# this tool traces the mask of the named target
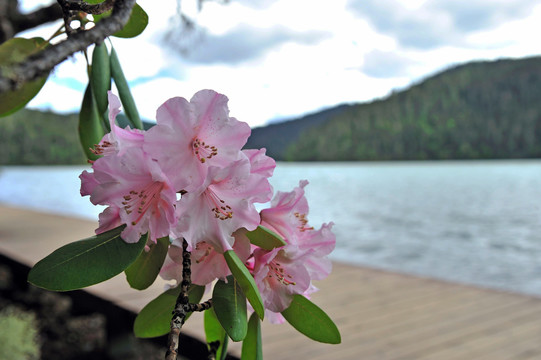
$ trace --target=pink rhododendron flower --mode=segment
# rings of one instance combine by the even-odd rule
[[[181,281],[182,267],[182,240],[187,240],[192,262],[192,283],[206,285],[217,279],[224,279],[231,274],[223,253],[227,251],[234,251],[252,274],[262,296],[266,311],[274,322],[284,322],[280,313],[290,305],[294,294],[308,295],[316,290],[311,280],[320,280],[329,275],[332,265],[327,256],[334,248],[336,240],[330,223],[316,230],[307,223],[308,205],[304,191],[307,181],[302,181],[290,192],[278,192],[272,200],[270,208],[258,212],[253,204],[271,201],[273,191],[268,179],[273,173],[277,163],[262,149],[241,150],[250,134],[250,126],[229,116],[226,97],[211,90],[204,90],[196,93],[190,101],[179,97],[167,100],[157,111],[157,125],[148,131],[120,127],[114,124],[121,105],[119,99],[109,91],[109,119],[111,130],[94,149],[102,157],[92,163],[92,172],[83,171],[81,175],[81,196],[89,195],[92,203],[109,206],[99,216],[98,234],[125,224],[121,237],[127,242],[138,242],[142,234],[149,233],[151,241],[168,236],[176,238],[170,246],[160,273],[163,279]],[[252,245],[245,234],[261,224],[278,233],[287,244],[269,251]]]
[[[228,97],[211,90],[203,90],[196,93],[189,102],[185,99],[178,97],[167,100],[157,111],[157,125],[147,131],[145,135],[145,142],[144,149],[154,157],[169,175],[174,185],[177,190],[195,191],[205,180],[210,166],[226,167],[241,156],[241,149],[247,141],[251,131],[249,125],[229,116],[229,111],[227,105]]]
[[[308,204],[304,194],[304,188],[309,182],[305,180],[299,182],[299,187],[295,187],[293,191],[289,192],[277,192],[271,202],[271,207],[261,211],[261,224],[269,228],[284,237],[285,241],[291,244],[295,244],[300,231],[308,230],[306,216],[308,212]]]
[[[265,307],[271,311],[280,312],[289,306],[293,295],[306,293],[310,287],[312,280],[320,280],[328,276],[331,270],[332,264],[326,257],[335,247],[335,237],[331,230],[332,223],[323,225],[319,231],[308,225],[306,217],[308,207],[303,188],[307,185],[307,181],[301,181],[298,187],[288,193],[278,192],[271,203],[271,208],[261,211],[262,224],[272,229],[284,238],[287,245],[269,251],[262,249],[255,250],[253,254],[253,274],[264,301]]]
[[[196,191],[190,192],[184,195],[177,204],[177,215],[179,222],[175,232],[175,236],[184,238],[188,241],[190,252],[199,242],[205,242],[213,246],[215,250],[221,253],[231,249],[234,239],[232,235],[237,229],[244,228],[252,231],[259,225],[260,217],[254,205],[255,202],[263,203],[268,201],[272,195],[272,189],[267,179],[258,175],[251,174],[249,159],[243,158],[224,168],[211,166],[208,170],[208,175],[202,186]]]
[[[81,191],[85,193],[90,192],[90,199],[93,204],[109,205],[118,209],[118,215],[121,223],[127,225],[120,236],[127,242],[137,242],[142,235],[149,231],[152,240],[169,235],[171,227],[176,225],[177,220],[174,207],[176,199],[176,194],[169,181],[156,162],[152,159],[139,148],[135,147],[129,147],[122,156],[114,155],[102,157],[93,163],[93,174],[84,171],[80,177],[82,181]],[[110,209],[100,217],[100,229],[109,228],[107,224],[115,221],[115,209]]]
[[[199,242],[191,253],[191,271],[192,269],[191,279],[194,284],[201,285],[206,285],[217,279],[225,280],[226,277],[231,274],[230,270],[222,253],[217,252],[212,246],[205,242]],[[182,279],[182,246],[180,240],[175,240],[169,249],[168,255],[160,272],[160,276],[166,280],[176,280],[179,285]],[[247,237],[235,237],[235,242],[233,245],[233,251],[237,254],[241,261],[246,261],[250,254],[250,245]]]
[[[298,259],[289,257],[286,251],[282,248],[276,248],[270,251],[259,249],[254,252],[255,265],[254,270],[254,278],[263,299],[265,308],[275,312],[280,312],[287,308],[290,304],[294,294],[301,294],[305,292],[310,285],[310,275],[306,269]]]
[[[330,273],[332,269],[332,262],[326,256],[332,252],[335,248],[336,240],[334,233],[331,231],[333,224],[332,222],[327,224],[323,224],[319,230],[310,230],[306,231],[299,237],[298,248],[298,256],[302,256],[302,261],[304,265],[309,273],[312,280],[321,280],[327,277]]]
[[[109,111],[109,121],[111,130],[109,133],[105,134],[100,143],[95,146],[94,152],[98,155],[109,155],[118,153],[122,155],[124,150],[130,147],[142,147],[144,138],[144,131],[137,129],[131,129],[129,126],[125,129],[118,126],[115,124],[116,117],[120,111],[121,103],[117,96],[110,91],[108,91]]]

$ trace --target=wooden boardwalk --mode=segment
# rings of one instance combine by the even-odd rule
[[[541,298],[484,289],[351,266],[336,263],[330,278],[316,284],[322,290],[313,296],[313,301],[325,310],[335,321],[342,333],[342,345],[329,345],[316,343],[299,334],[288,325],[263,324],[264,359],[373,359],[377,360],[476,359],[541,359]],[[61,245],[92,235],[96,224],[91,222],[0,206],[0,252],[24,263],[31,265]],[[115,278],[87,289],[92,293],[136,312],[162,291],[163,282],[159,281],[149,289],[141,292],[129,289],[122,273]],[[183,330],[194,337],[203,338],[202,319],[198,313],[188,321]],[[231,352],[239,356],[240,344],[232,344]]]

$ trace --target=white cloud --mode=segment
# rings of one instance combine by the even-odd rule
[[[72,113],[78,111],[81,105],[83,94],[82,92],[75,90],[67,86],[60,85],[53,81],[47,81],[44,86],[35,98],[30,101],[27,107],[45,110],[53,110],[60,113]]]
[[[242,40],[251,47],[243,50],[245,55],[252,51],[252,56],[241,63],[213,62],[208,60],[210,48],[200,47],[199,63],[189,62],[161,41],[165,30],[176,23],[176,1],[164,1],[159,4],[151,0],[140,0],[139,4],[148,12],[150,22],[144,33],[135,39],[112,39],[127,78],[132,83],[134,96],[143,117],[153,120],[157,107],[173,95],[189,98],[198,90],[208,87],[229,96],[231,115],[254,126],[261,125],[270,119],[285,118],[345,102],[364,101],[379,97],[453,64],[473,60],[523,56],[541,53],[541,43],[537,38],[541,14],[541,1],[521,0],[512,4],[504,0],[480,0],[467,7],[452,1],[401,0],[361,1],[263,0],[254,2],[232,1],[227,6],[205,1],[201,14],[196,11],[197,0],[182,1],[182,5],[215,42],[216,58],[234,58],[243,55],[235,42]],[[81,56],[75,56],[76,62],[69,60],[58,67],[41,94],[32,102],[32,106],[51,106],[58,110],[78,109],[83,92],[70,90],[67,86],[79,88],[87,81],[85,63]],[[172,40],[176,43],[189,43],[191,35],[179,32]],[[297,41],[307,34],[330,34],[315,41]],[[55,29],[46,26],[43,37],[47,37]],[[475,24],[477,13],[486,16]]]

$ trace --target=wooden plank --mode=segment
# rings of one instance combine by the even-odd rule
[[[316,284],[321,290],[313,295],[312,300],[331,316],[342,332],[342,345],[321,344],[310,340],[287,324],[275,325],[263,322],[263,355],[268,359],[310,359],[314,360],[333,359],[393,360],[462,359],[541,359],[541,298],[490,290],[452,283],[335,263],[333,271],[329,278]],[[30,266],[60,246],[92,235],[96,226],[95,222],[0,206],[0,252]],[[159,279],[146,291],[138,291],[130,288],[121,274],[114,278],[85,290],[136,313],[154,298],[163,292],[165,282]],[[194,314],[183,329],[185,333],[204,340],[202,314]],[[230,343],[230,353],[240,355],[241,343]]]

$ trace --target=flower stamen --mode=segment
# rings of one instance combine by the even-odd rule
[[[206,144],[206,143],[198,138],[195,138],[192,142],[192,149],[195,155],[201,163],[205,163],[205,162],[218,154],[218,150],[215,146]]]
[[[297,228],[302,232],[303,232],[307,230],[314,230],[314,228],[312,227],[307,227],[308,221],[306,218],[306,214],[300,214],[299,212],[295,212],[294,215],[299,221],[302,224]]]
[[[132,221],[132,225],[136,225],[148,210],[152,207],[155,209],[158,205],[160,197],[158,196],[164,187],[164,183],[160,182],[152,182],[149,186],[139,191],[131,190],[128,195],[123,196],[124,201],[122,203],[124,209],[129,216],[134,210],[138,214],[136,219]]]
[[[268,264],[269,268],[269,273],[268,277],[270,278],[274,277],[277,281],[284,285],[288,286],[289,285],[296,285],[296,281],[288,280],[293,278],[290,274],[286,273],[284,269],[280,264],[273,260]]]
[[[219,198],[209,186],[205,192],[206,197],[209,201],[211,207],[211,211],[214,212],[214,217],[223,220],[229,219],[233,217],[233,212],[231,207],[225,203],[225,201]]]
[[[199,242],[201,243],[197,243],[196,248],[197,251],[200,251],[204,249],[204,252],[202,256],[197,259],[195,259],[195,263],[198,264],[204,261],[211,253],[214,250],[212,246],[211,246],[205,242]]]
[[[96,155],[102,155],[115,153],[115,148],[111,142],[107,141],[103,141],[102,144],[95,144],[93,149],[89,149]]]

